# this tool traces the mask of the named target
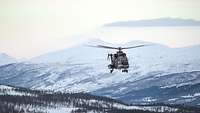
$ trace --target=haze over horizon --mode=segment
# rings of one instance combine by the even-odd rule
[[[114,43],[123,43],[134,40],[141,40],[165,44],[171,47],[182,47],[184,46],[200,44],[200,39],[198,38],[200,32],[199,28],[191,30],[183,29],[183,32],[173,33],[169,28],[166,32],[163,30],[159,30],[161,33],[155,38],[157,30],[150,29],[151,33],[147,31],[143,34],[143,30],[134,28],[134,36],[131,30],[117,29],[112,30],[108,28],[105,29],[99,28],[105,24],[119,21],[151,19],[167,17],[200,20],[200,15],[197,14],[200,9],[200,1],[196,0],[139,0],[141,1],[135,0],[103,0],[99,1],[95,0],[56,0],[58,1],[50,0],[37,0],[33,1],[29,0],[22,0],[18,1],[12,0],[7,1],[0,1],[0,53],[3,52],[18,58],[28,58],[40,55],[41,54],[66,48],[74,45],[88,38],[99,38],[106,41]],[[157,38],[164,35],[167,38]],[[114,32],[120,32],[120,35],[116,33]],[[135,37],[137,38],[130,38]]]

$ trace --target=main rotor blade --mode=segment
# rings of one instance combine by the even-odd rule
[[[126,49],[139,48],[137,47],[149,46],[147,45],[141,45],[129,47],[113,47],[101,45],[94,46],[92,45],[86,45],[90,47],[102,48],[111,49],[115,49],[119,50]]]
[[[118,49],[118,47],[112,47],[108,46],[98,45],[98,47],[111,49]]]
[[[141,47],[146,46],[148,45],[138,45],[138,46],[126,47],[121,48],[124,49],[129,49]]]
[[[92,47],[102,48],[111,49],[119,49],[117,47],[113,47],[100,45],[95,46],[91,45],[87,45],[87,46]]]

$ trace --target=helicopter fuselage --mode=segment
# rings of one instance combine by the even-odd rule
[[[111,73],[112,73],[114,69],[118,69],[123,71],[121,72],[128,72],[129,65],[127,56],[125,55],[127,54],[120,50],[118,51],[116,52],[118,53],[112,54],[108,54],[108,58],[110,58],[111,62],[112,63],[108,65],[108,69],[109,68]]]
[[[108,54],[108,58],[111,60],[111,64],[108,65],[109,70],[110,68],[110,73],[112,73],[114,69],[118,69],[123,71],[121,72],[128,72],[129,65],[127,55],[126,57],[126,53],[125,53],[121,50],[127,49],[140,48],[138,47],[148,46],[146,45],[140,45],[128,47],[114,47],[102,45],[98,45],[96,46],[88,45],[91,47],[103,48],[108,49],[112,49],[119,50],[114,54]]]

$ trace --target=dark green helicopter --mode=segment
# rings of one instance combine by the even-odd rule
[[[118,50],[116,53],[112,54],[108,54],[108,57],[106,58],[110,59],[111,63],[108,65],[108,69],[110,69],[110,73],[112,73],[114,70],[115,69],[123,70],[121,71],[124,72],[128,73],[129,63],[128,64],[128,59],[126,55],[126,53],[125,53],[121,50],[127,49],[131,49],[141,47],[146,46],[148,45],[141,45],[129,47],[115,47],[100,45],[94,46],[88,45],[91,47],[103,48],[110,49],[114,49]]]

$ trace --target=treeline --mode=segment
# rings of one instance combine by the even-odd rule
[[[113,104],[116,103],[121,104],[125,104],[121,102],[120,101],[109,98],[98,96],[91,95],[86,93],[67,93],[48,91],[32,90],[24,88],[13,88],[11,89],[0,89],[0,94],[1,92],[0,99],[0,113],[25,113],[30,112],[32,113],[43,112],[42,109],[47,108],[65,107],[69,107],[80,108],[73,111],[74,112],[96,111],[101,112],[105,112],[109,110],[107,109],[114,109]],[[18,92],[17,93],[17,94],[14,93]]]
[[[15,88],[11,89],[0,89],[0,113],[43,113],[47,112],[43,109],[62,107],[66,107],[64,108],[72,107],[77,109],[72,110],[72,113],[84,113],[91,112],[100,113],[98,112],[105,113],[157,113],[157,112],[138,110],[137,110],[129,109],[131,110],[121,109],[117,107],[116,108],[116,104],[121,105],[128,105],[120,101],[109,98],[98,96],[91,95],[86,93],[66,93],[49,91],[45,91],[33,90],[22,88]],[[199,113],[200,109],[196,108],[189,108],[178,106],[179,110],[174,112],[173,113]],[[167,112],[167,111],[164,113],[171,113],[173,112]],[[159,104],[155,106],[158,106],[162,104]]]

